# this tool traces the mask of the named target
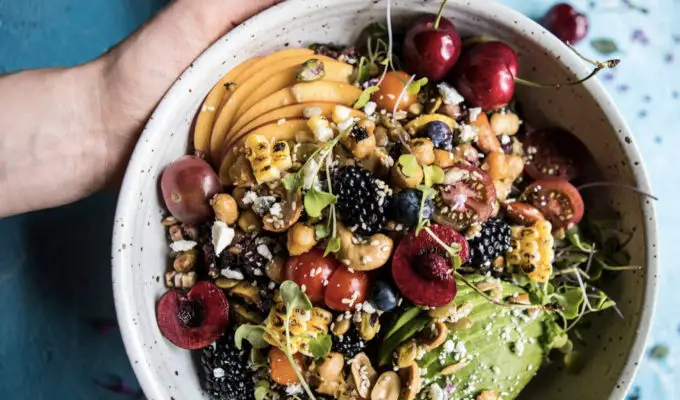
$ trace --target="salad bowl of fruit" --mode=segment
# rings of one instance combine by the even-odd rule
[[[593,74],[618,62],[585,59],[535,23],[502,6],[488,2],[292,0],[254,17],[213,45],[179,79],[155,111],[131,159],[119,201],[113,241],[113,276],[117,310],[126,350],[149,399],[406,399],[623,398],[640,359],[652,312],[657,278],[653,200],[640,159],[624,122]]]

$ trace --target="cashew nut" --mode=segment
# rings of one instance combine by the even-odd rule
[[[491,128],[487,115],[482,112],[477,117],[475,120],[470,123],[478,129],[477,146],[485,153],[496,152],[500,152],[502,151],[500,142]]]
[[[344,358],[341,353],[333,352],[328,354],[321,365],[316,368],[319,380],[316,390],[321,393],[333,396],[340,391],[345,382],[343,376]]]
[[[420,391],[421,385],[420,369],[417,363],[415,361],[406,368],[400,369],[399,372],[401,379],[403,383],[402,394],[402,398],[405,400],[414,400],[419,391]]]
[[[445,342],[447,338],[448,333],[448,329],[446,325],[440,321],[436,321],[434,325],[431,330],[427,330],[423,331],[424,335],[420,339],[419,344],[423,346],[428,351],[434,350]]]
[[[316,245],[315,231],[313,227],[307,225],[302,222],[297,222],[288,230],[287,237],[287,247],[290,255],[295,256],[302,254],[308,251]]]
[[[289,193],[281,186],[279,187],[281,200],[281,215],[268,214],[263,217],[264,229],[271,232],[283,232],[287,230],[299,220],[302,212],[303,197],[299,190],[295,193]]]
[[[380,375],[373,388],[370,399],[373,400],[398,400],[401,389],[401,379],[398,374],[392,371],[387,371]]]
[[[368,398],[369,395],[376,381],[378,376],[369,359],[363,352],[356,355],[352,361],[351,366],[352,377],[357,391],[362,398]]]
[[[393,240],[384,234],[376,234],[366,239],[364,243],[359,243],[351,231],[338,221],[337,230],[341,243],[341,248],[338,254],[339,259],[353,269],[360,271],[367,271],[376,269],[384,265],[388,260],[391,254],[393,246]]]
[[[521,174],[524,168],[524,162],[521,157],[513,155],[507,155],[501,152],[494,152],[488,154],[482,166],[483,170],[487,171],[495,186],[497,197],[499,201],[504,201],[510,192],[512,184]]]

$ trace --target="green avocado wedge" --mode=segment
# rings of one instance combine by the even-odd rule
[[[525,309],[505,307],[491,303],[464,283],[457,282],[458,293],[455,300],[459,307],[468,301],[474,305],[468,317],[474,324],[468,329],[449,333],[447,343],[426,354],[419,360],[419,367],[426,370],[423,374],[423,389],[434,383],[446,389],[450,399],[475,399],[478,394],[485,390],[492,390],[505,400],[514,399],[538,371],[547,356],[545,343],[546,324],[553,320],[553,316],[548,312],[542,311],[531,318]],[[523,289],[502,281],[503,295],[504,300],[516,293],[525,293]],[[454,374],[446,376],[442,374],[442,369],[457,363],[459,368]],[[473,283],[479,283],[489,278],[478,276],[469,276],[468,280]]]

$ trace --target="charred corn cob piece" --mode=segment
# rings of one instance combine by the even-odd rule
[[[332,320],[332,314],[328,311],[318,307],[314,307],[311,312],[298,309],[293,310],[290,317],[289,324],[289,329],[291,348],[291,352],[295,353],[299,351],[309,356],[308,345],[310,338],[315,337],[319,334],[328,332],[329,326]],[[286,341],[285,321],[286,309],[281,298],[278,294],[274,299],[274,305],[270,311],[269,315],[266,322],[267,326],[267,333],[264,338],[269,343],[273,345],[277,345]]]
[[[506,255],[506,262],[510,268],[519,267],[528,275],[531,280],[538,282],[546,282],[550,277],[552,273],[552,265],[554,258],[554,239],[551,232],[552,228],[550,222],[544,220],[536,222],[533,226],[527,227],[518,226],[512,227],[511,242],[511,246]]]
[[[272,151],[270,143],[265,137],[258,135],[251,135],[246,138],[245,144],[246,152],[246,156],[250,162],[255,177],[258,183],[270,182],[279,179],[281,175],[279,169],[272,165]]]
[[[288,143],[284,141],[280,141],[274,144],[271,159],[271,165],[276,168],[280,171],[285,171],[289,169],[292,165],[292,161],[290,148]]]

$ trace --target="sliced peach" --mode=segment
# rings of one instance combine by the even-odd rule
[[[263,125],[283,119],[300,118],[304,118],[304,110],[307,108],[318,108],[323,116],[330,120],[332,116],[332,112],[336,104],[330,103],[315,102],[309,103],[295,104],[272,110],[251,121],[241,128],[235,133],[230,133],[228,140],[230,142],[237,140],[246,133]],[[365,114],[359,110],[351,109],[351,117],[365,117]]]
[[[352,105],[357,99],[361,93],[361,89],[352,85],[337,82],[327,81],[314,81],[316,82],[298,83],[289,88],[285,88],[273,93],[254,105],[240,118],[245,124],[266,113],[275,109],[294,104],[313,102],[324,102],[340,104],[348,106]],[[227,138],[227,143],[233,142]]]
[[[252,106],[260,101],[267,96],[281,89],[295,85],[297,82],[298,65],[279,72],[264,82],[262,85],[252,92],[239,108],[234,118],[235,122],[229,132],[236,132],[242,127],[243,121],[239,126],[239,117],[249,110]],[[333,60],[329,61],[323,60],[322,62],[324,66],[325,74],[321,80],[345,83],[350,83],[351,76],[353,72],[353,66],[345,63]]]
[[[246,60],[231,70],[220,79],[211,90],[205,99],[198,114],[194,130],[194,147],[197,152],[205,152],[209,151],[210,145],[210,138],[216,113],[223,97],[228,96],[231,91],[227,86],[228,83],[234,83],[238,85],[242,81],[241,77],[246,70],[261,58],[257,57]]]
[[[263,68],[239,85],[238,85],[225,104],[218,116],[212,131],[210,149],[212,155],[224,142],[224,140],[233,122],[237,111],[243,102],[258,88],[268,79],[277,73],[288,68],[299,65],[311,58],[309,55],[305,54],[276,60],[273,64],[263,64]],[[332,59],[321,56],[313,56],[323,61]],[[258,64],[262,63],[264,59],[257,63]],[[255,65],[250,69],[255,69]]]

